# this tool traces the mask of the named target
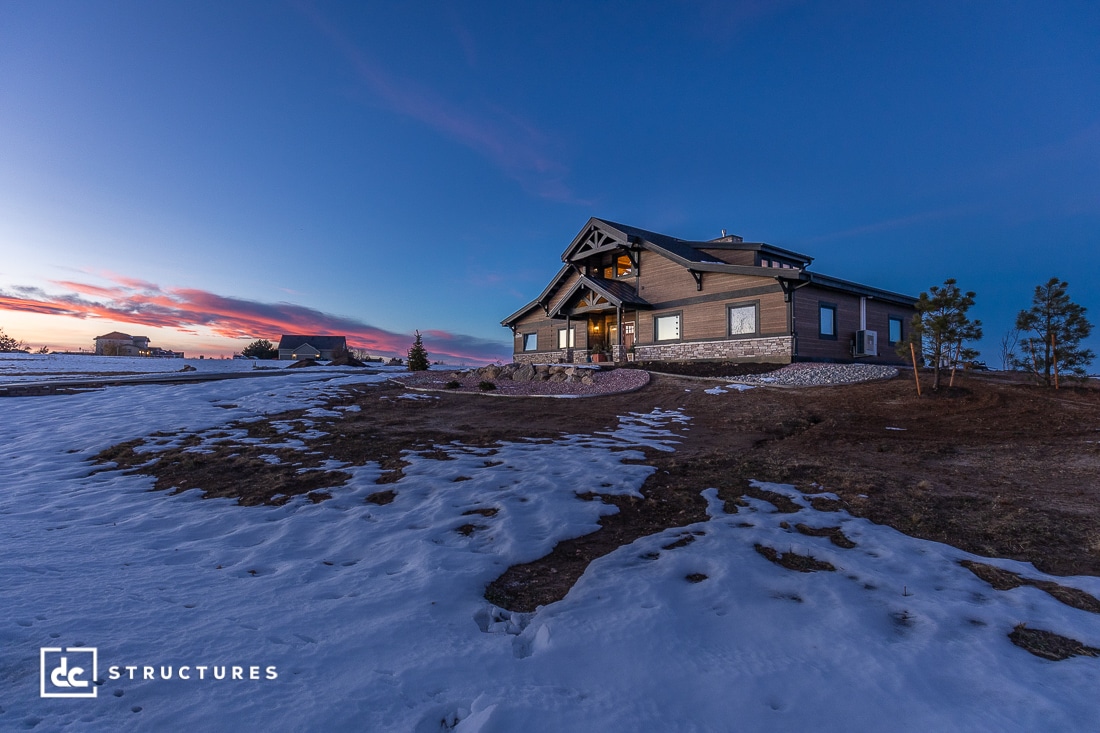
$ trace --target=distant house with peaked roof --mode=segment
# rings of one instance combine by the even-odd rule
[[[592,217],[562,253],[562,268],[535,299],[501,322],[513,331],[515,362],[654,361],[718,360],[787,363],[794,361],[865,361],[873,363],[900,363],[893,347],[906,338],[916,301],[913,297],[812,272],[810,256],[761,242],[745,242],[741,237],[726,234],[710,241],[686,240]]]
[[[104,335],[95,337],[95,351],[96,355],[123,356],[165,357],[183,358],[184,354],[150,346],[150,338],[143,336],[132,336],[118,331],[114,331]]]
[[[278,346],[279,360],[296,360],[311,359],[325,361],[330,361],[340,354],[347,351],[346,336],[297,335],[282,335]]]

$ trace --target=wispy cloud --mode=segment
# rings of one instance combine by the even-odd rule
[[[409,79],[401,79],[391,74],[352,41],[349,36],[311,5],[299,2],[299,7],[351,65],[360,79],[383,104],[393,111],[419,121],[488,158],[501,170],[531,193],[543,198],[568,203],[587,204],[577,198],[565,181],[570,170],[554,152],[555,142],[533,124],[495,105],[489,104],[460,106],[446,99],[434,89]]]
[[[399,334],[373,326],[353,318],[335,315],[291,303],[268,303],[223,296],[203,290],[184,288],[162,288],[152,283],[112,274],[109,287],[71,281],[57,281],[52,283],[70,292],[54,295],[36,287],[15,287],[0,291],[0,310],[6,310],[83,319],[101,319],[129,324],[172,329],[186,333],[196,333],[195,328],[205,328],[217,336],[233,339],[274,338],[285,333],[337,334],[347,336],[351,345],[384,354],[403,354],[411,341],[411,334]],[[434,359],[485,362],[508,357],[508,349],[503,343],[433,329],[426,343]]]
[[[894,218],[860,225],[847,229],[811,237],[804,241],[811,243],[816,243],[845,238],[850,238],[910,227],[928,222],[956,217],[974,213],[976,207],[970,206],[957,206],[923,212],[907,216]]]

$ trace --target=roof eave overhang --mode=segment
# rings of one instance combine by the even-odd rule
[[[914,297],[864,285],[817,273],[808,273],[803,273],[803,279],[809,284],[888,302],[908,307],[914,307],[918,300]]]

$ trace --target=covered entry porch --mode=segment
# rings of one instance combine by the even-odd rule
[[[566,362],[623,362],[632,360],[637,328],[637,310],[650,307],[648,303],[636,295],[632,287],[624,282],[583,276],[550,314],[551,319],[565,319],[565,329],[559,337],[559,348],[566,350]]]

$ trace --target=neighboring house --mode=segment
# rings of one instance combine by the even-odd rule
[[[184,354],[180,352],[174,352],[155,347],[151,347],[149,338],[142,336],[133,336],[116,331],[95,338],[95,351],[96,355],[127,356],[163,357],[183,358]]]
[[[710,241],[687,241],[593,217],[561,255],[565,264],[537,298],[501,322],[513,332],[515,362],[656,361],[722,360],[785,363],[796,361],[865,361],[873,363],[901,363],[894,346],[908,336],[916,298],[808,271],[811,257],[767,244],[746,242],[729,234]]]
[[[278,348],[279,360],[296,360],[311,359],[323,361],[330,361],[340,354],[347,351],[346,336],[292,335],[283,335],[280,340]]]

